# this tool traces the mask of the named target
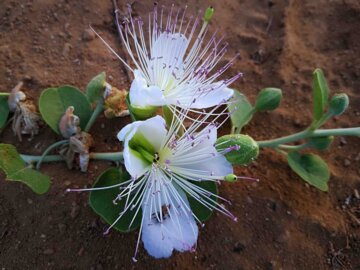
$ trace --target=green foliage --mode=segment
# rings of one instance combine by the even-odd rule
[[[275,88],[266,88],[261,90],[257,97],[255,105],[255,110],[261,112],[266,111],[270,111],[276,109],[280,104],[282,97],[282,93],[281,89]]]
[[[225,151],[225,156],[228,161],[234,165],[246,165],[256,159],[259,153],[259,147],[256,141],[253,140],[250,136],[241,134],[232,134],[226,135],[221,137],[217,139],[216,144],[216,149],[219,151]],[[226,153],[227,149],[230,152]]]
[[[327,165],[319,156],[312,154],[301,154],[295,151],[288,153],[287,158],[288,163],[291,168],[295,172],[304,180],[317,188],[322,191],[328,191],[328,187],[327,183],[328,183],[330,177],[330,173]]]
[[[329,148],[332,143],[334,139],[334,136],[328,136],[324,137],[310,137],[308,141],[309,142],[309,146],[315,149],[320,150],[325,150]]]
[[[104,94],[106,74],[105,72],[102,72],[93,78],[91,80],[88,84],[86,88],[86,94],[91,104],[99,101],[103,96]]]
[[[0,167],[6,175],[7,180],[12,181],[18,181],[23,183],[30,187],[34,192],[38,194],[42,194],[48,191],[51,181],[49,177],[41,173],[26,166],[25,162],[23,161],[13,145],[5,144],[0,144]]]
[[[333,96],[331,100],[329,106],[330,114],[338,116],[345,112],[349,105],[349,100],[348,96],[344,93],[340,93],[342,94],[337,94]]]
[[[313,74],[313,113],[314,121],[321,119],[323,115],[328,104],[328,98],[329,92],[327,83],[323,73],[321,69],[316,69]]]
[[[205,221],[210,218],[212,214],[212,210],[202,204],[195,199],[191,194],[187,194],[190,205],[192,211],[195,215],[200,221]],[[215,195],[218,195],[218,191],[216,183],[212,181],[191,181],[191,183]],[[205,196],[207,197],[202,196],[202,199],[207,202],[211,204],[215,204],[209,200],[211,199],[216,202],[217,198],[214,196]]]
[[[0,96],[0,128],[3,128],[5,125],[7,121],[9,113],[8,101],[8,97],[6,96]]]
[[[62,86],[58,88],[49,88],[43,91],[40,97],[39,102],[39,109],[42,117],[47,124],[58,134],[60,134],[59,127],[59,122],[61,118],[64,114],[66,110],[69,106],[73,106],[75,109],[74,113],[80,118],[80,125],[82,129],[84,129],[90,118],[92,114],[92,110],[89,102],[86,96],[78,89],[74,87],[70,86]]]
[[[228,104],[228,110],[231,114],[230,118],[231,120],[234,133],[240,133],[242,128],[252,119],[254,111],[253,107],[246,97],[246,96],[240,93],[234,89],[234,95]]]
[[[92,209],[99,215],[109,224],[113,224],[119,216],[124,209],[126,200],[117,201],[117,205],[112,202],[117,196],[120,192],[119,188],[115,187],[110,189],[97,190],[91,191],[90,196],[89,202]],[[126,172],[124,172],[116,168],[110,168],[99,176],[93,187],[94,188],[99,188],[106,187],[114,185],[121,183],[130,179],[130,175]],[[128,209],[119,221],[112,227],[122,232],[128,232],[135,229],[139,227],[141,222],[141,209],[137,214],[131,227],[129,229],[129,226],[136,213],[136,208],[133,210]],[[134,197],[130,196],[129,201]]]

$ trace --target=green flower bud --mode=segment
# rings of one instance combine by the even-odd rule
[[[105,82],[106,77],[106,73],[105,72],[101,72],[101,73],[97,75],[93,78],[91,80],[88,84],[86,88],[86,94],[90,102],[90,103],[94,103],[98,101],[99,99],[103,97],[106,81]]]
[[[308,141],[310,145],[309,146],[315,149],[320,150],[325,150],[330,146],[334,139],[334,137],[332,136],[328,136],[324,137],[311,137]]]
[[[282,97],[282,93],[281,89],[275,88],[266,88],[262,90],[261,90],[257,97],[255,107],[256,111],[260,111],[261,112],[266,111],[270,111],[276,109],[279,105]]]
[[[205,22],[209,22],[211,19],[214,13],[214,8],[211,6],[207,8],[204,15],[204,18],[203,18]]]
[[[244,165],[248,164],[258,157],[259,151],[259,147],[256,141],[255,141],[249,136],[241,134],[232,134],[226,135],[221,137],[217,139],[216,144],[216,148],[218,152],[224,154],[227,160],[234,165]]]
[[[233,174],[229,174],[225,176],[224,179],[226,181],[231,182],[235,182],[237,180],[237,176]]]
[[[156,115],[157,108],[156,106],[152,106],[140,107],[131,105],[129,95],[127,95],[126,99],[126,103],[128,107],[129,111],[133,121],[141,120],[145,120],[150,118]]]
[[[337,116],[340,115],[345,112],[349,104],[349,100],[348,96],[344,93],[340,93],[342,94],[337,94],[333,96],[330,102],[330,113]]]
[[[129,110],[132,114],[136,120],[145,120],[152,117],[156,115],[156,113],[157,107],[153,106],[142,107],[132,106],[130,103]]]

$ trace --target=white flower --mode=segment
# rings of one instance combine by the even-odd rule
[[[242,74],[238,74],[227,80],[218,80],[219,76],[223,74],[232,64],[235,58],[231,60],[221,68],[216,68],[227,50],[227,44],[220,46],[222,39],[217,40],[214,33],[206,43],[207,23],[201,24],[202,20],[199,16],[186,22],[185,15],[186,7],[182,14],[174,11],[172,6],[167,17],[165,16],[162,7],[159,12],[156,5],[149,15],[147,30],[143,30],[143,20],[131,17],[131,9],[129,13],[129,18],[124,20],[121,25],[117,20],[119,33],[123,43],[135,67],[130,67],[121,57],[116,54],[120,59],[133,73],[135,78],[132,83],[129,94],[131,104],[136,107],[159,106],[164,106],[200,109],[212,107],[229,100],[233,94],[233,90],[227,87]],[[115,53],[105,41],[100,37],[110,49]]]
[[[116,219],[104,233],[108,233],[130,210],[133,217],[127,226],[131,229],[137,217],[141,217],[139,237],[133,259],[135,262],[140,239],[148,253],[155,258],[168,258],[174,250],[182,252],[195,250],[198,234],[198,228],[196,222],[202,224],[198,216],[192,210],[189,198],[204,210],[216,210],[236,220],[236,219],[219,201],[230,202],[202,186],[203,180],[207,183],[216,182],[223,180],[233,173],[233,169],[222,153],[232,149],[226,149],[219,153],[215,147],[217,136],[217,129],[223,122],[219,124],[215,122],[222,116],[221,112],[210,122],[206,122],[213,114],[206,114],[203,118],[193,122],[185,131],[182,123],[187,116],[185,112],[179,116],[175,116],[169,129],[166,128],[165,120],[159,115],[144,121],[137,121],[127,125],[118,133],[118,139],[123,142],[124,146],[123,156],[126,169],[131,176],[131,179],[112,186],[67,191],[93,191],[120,187],[120,192],[113,201],[114,205],[121,199],[124,207]],[[212,112],[220,108],[216,105]]]
[[[217,138],[217,127],[213,124],[209,124],[199,132],[196,132],[202,124],[196,122],[179,138],[178,134],[180,125],[172,125],[167,131],[164,119],[158,115],[145,121],[139,121],[129,124],[120,131],[118,135],[119,140],[124,142],[124,157],[125,167],[135,181],[138,188],[144,189],[137,207],[142,209],[141,234],[145,249],[154,257],[159,258],[169,257],[174,249],[180,251],[191,251],[196,244],[198,233],[196,222],[197,218],[191,209],[187,196],[194,198],[202,205],[211,210],[215,209],[235,219],[233,215],[217,202],[216,198],[223,199],[193,183],[201,181],[215,181],[222,180],[225,176],[233,173],[233,168],[223,155],[217,152],[214,146]],[[123,193],[120,197],[126,197],[128,193]],[[130,206],[135,202],[129,202]]]

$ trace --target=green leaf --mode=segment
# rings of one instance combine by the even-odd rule
[[[7,121],[9,113],[8,101],[8,97],[4,96],[0,96],[0,128],[3,128],[5,125]]]
[[[313,116],[315,121],[319,120],[323,115],[325,110],[328,103],[328,98],[329,92],[327,83],[323,73],[321,69],[316,69],[313,74]]]
[[[253,115],[254,112],[253,107],[246,97],[246,96],[240,93],[236,90],[234,88],[234,95],[228,104],[228,110],[231,114],[230,118],[232,123],[233,129],[236,133],[240,133],[241,129],[252,119]]]
[[[345,112],[349,105],[349,97],[344,93],[340,93],[342,94],[336,94],[331,98],[329,106],[329,110],[333,116],[334,115],[339,116]]]
[[[75,109],[74,114],[80,118],[80,125],[81,129],[84,129],[92,114],[92,110],[89,102],[86,96],[78,89],[74,87],[70,86],[62,86],[58,88],[49,88],[43,91],[40,97],[39,102],[39,109],[43,119],[57,134],[61,134],[60,133],[58,125],[61,118],[64,114],[66,110],[69,106],[73,106]]]
[[[197,200],[190,194],[187,194],[187,195],[191,209],[197,218],[201,221],[205,221],[211,217],[213,211],[209,209],[209,208],[205,206]],[[218,195],[218,190],[215,182],[211,181],[191,181],[191,183],[197,186],[210,192],[215,195]],[[217,201],[217,198],[214,196],[202,196],[202,200],[206,201],[212,205],[214,205],[214,202],[211,202],[210,199]]]
[[[116,205],[112,202],[117,196],[120,192],[118,187],[108,189],[98,190],[91,191],[90,196],[89,202],[92,209],[106,221],[110,225],[114,223],[124,209],[126,200],[117,201]],[[126,172],[122,172],[122,171],[116,168],[110,168],[100,175],[93,187],[93,188],[97,188],[106,187],[114,185],[121,183],[130,179],[130,175]],[[134,216],[136,212],[137,208],[134,208],[134,210],[128,210],[122,217],[114,226],[114,228],[122,232],[128,232],[135,229],[139,227],[141,222],[141,208],[136,216],[133,223],[131,227],[129,228],[130,223]],[[130,196],[129,201],[134,197]]]
[[[290,152],[287,156],[288,163],[291,168],[304,180],[317,188],[322,191],[328,191],[328,187],[327,183],[328,183],[330,177],[330,173],[327,165],[319,156],[312,154],[303,154],[303,155],[299,153],[294,151],[295,152]]]
[[[250,163],[256,159],[259,153],[259,146],[256,141],[251,138],[250,136],[241,134],[232,134],[228,135],[225,135],[217,139],[216,143],[216,147],[217,151],[224,151],[228,150],[230,151],[224,154],[226,158],[231,164],[236,165],[246,165]]]
[[[23,183],[30,187],[34,192],[38,194],[42,194],[48,191],[51,182],[49,177],[41,173],[26,166],[25,162],[23,161],[13,145],[5,144],[0,144],[0,168],[5,172],[7,180],[12,181],[18,181]]]
[[[266,88],[261,90],[257,97],[255,107],[256,111],[262,112],[267,111],[271,111],[277,108],[280,104],[282,97],[282,93],[281,89],[275,88]]]
[[[334,136],[327,136],[323,137],[310,137],[308,140],[310,148],[311,147],[315,149],[323,151],[324,150],[328,149],[331,145],[334,139]]]
[[[104,93],[105,86],[106,80],[105,82],[106,77],[106,73],[104,72],[102,72],[93,78],[91,80],[87,86],[86,89],[86,94],[90,103],[94,103],[96,102],[103,97]]]

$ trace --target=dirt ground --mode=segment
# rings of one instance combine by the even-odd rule
[[[237,168],[237,174],[259,178],[261,182],[240,181],[234,184],[223,184],[220,188],[221,195],[231,200],[233,205],[228,208],[239,218],[237,223],[216,213],[200,231],[197,250],[193,253],[174,253],[170,259],[154,260],[141,247],[137,264],[131,260],[135,248],[137,233],[123,234],[113,231],[105,237],[102,233],[106,224],[88,207],[88,193],[65,194],[65,188],[90,186],[101,172],[111,164],[104,162],[91,162],[88,174],[76,170],[68,171],[63,163],[43,165],[42,171],[52,177],[52,186],[47,194],[38,197],[22,184],[4,181],[4,175],[0,174],[0,269],[239,269],[360,269],[360,200],[355,192],[360,190],[360,138],[342,138],[336,140],[331,149],[321,154],[328,163],[332,173],[328,193],[323,193],[305,184],[287,165],[282,156],[270,150],[262,151],[257,161],[247,167]],[[211,31],[219,30],[230,44],[227,60],[240,51],[241,57],[225,76],[230,76],[241,70],[245,76],[232,85],[253,100],[261,88],[271,86],[283,88],[284,97],[281,107],[274,112],[258,114],[244,132],[259,140],[277,137],[304,129],[311,119],[311,85],[312,71],[317,67],[323,68],[333,92],[346,92],[350,98],[350,108],[344,115],[329,122],[326,127],[360,126],[360,2],[356,0],[269,0],[175,1],[175,6],[183,8],[186,3],[193,14],[211,4],[217,10],[211,23]],[[36,100],[43,89],[64,84],[72,84],[84,89],[88,81],[101,71],[107,71],[108,82],[119,88],[128,88],[129,84],[121,64],[104,46],[99,39],[85,33],[90,24],[117,50],[121,49],[112,14],[112,1],[79,1],[57,0],[17,1],[1,0],[0,8],[0,90],[8,91],[23,79],[28,95]],[[122,147],[116,138],[117,132],[130,120],[126,118],[111,120],[100,118],[92,131],[98,143],[94,151],[119,151]],[[50,144],[59,139],[45,126],[34,140],[19,143],[9,129],[0,136],[0,142],[15,144],[21,153],[39,154]],[[146,17],[153,3],[149,1],[135,1],[135,12]],[[225,127],[222,132],[227,133],[230,127]]]

